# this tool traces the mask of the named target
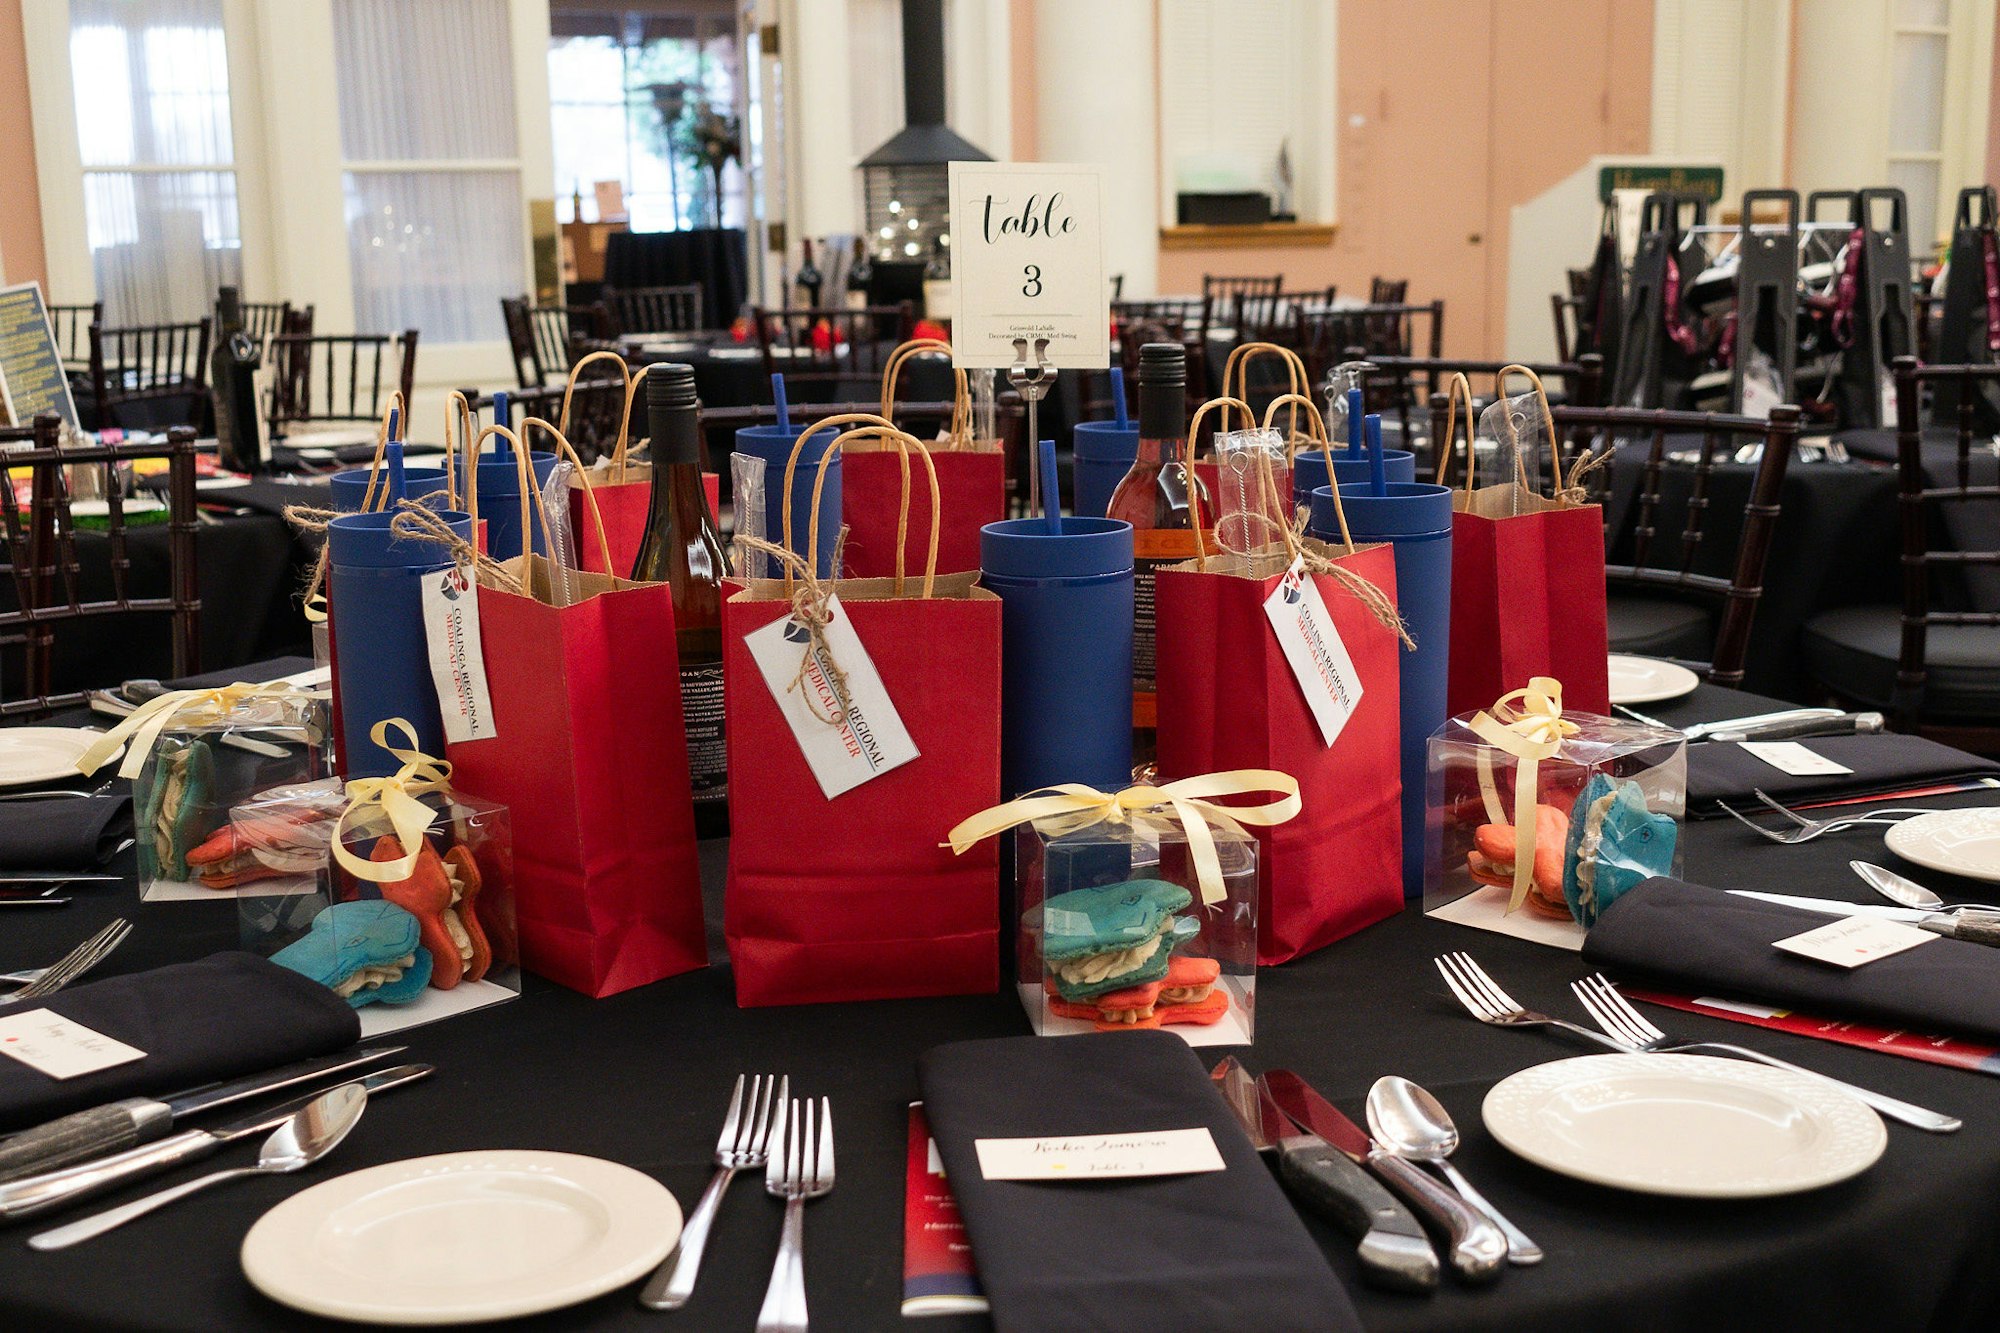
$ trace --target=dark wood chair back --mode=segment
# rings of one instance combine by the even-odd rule
[[[625,385],[620,378],[594,377],[578,381],[570,398],[570,417],[565,437],[587,465],[614,452],[625,405]],[[510,415],[516,429],[531,416],[561,427],[567,382],[532,384],[510,395]],[[646,431],[643,395],[633,405],[633,429],[627,443],[635,444],[644,439]],[[491,415],[492,397],[477,397],[468,389],[467,398],[473,402],[475,412]],[[534,449],[548,448],[546,441],[529,441]]]
[[[1187,351],[1187,394],[1190,413],[1210,396],[1206,348],[1217,304],[1213,297],[1119,301],[1112,304],[1113,329],[1120,344],[1129,393],[1136,394],[1137,347],[1147,342],[1164,341],[1180,342]],[[1108,377],[1098,397],[1108,403]]]
[[[272,438],[283,438],[292,426],[307,423],[378,422],[390,392],[401,391],[405,405],[412,400],[419,331],[407,330],[400,334],[306,335],[286,334],[271,338],[268,351],[273,372],[272,400],[269,406]]]
[[[1550,409],[1557,433],[1564,439],[1568,469],[1587,459],[1604,459],[1585,473],[1581,484],[1590,498],[1601,503],[1610,491],[1613,454],[1622,449],[1645,451],[1636,497],[1630,563],[1606,563],[1606,580],[1609,588],[1661,592],[1715,605],[1719,611],[1712,659],[1699,669],[1710,683],[1733,686],[1741,684],[1770,545],[1779,517],[1784,478],[1799,441],[1801,409],[1785,404],[1773,409],[1770,420],[1708,412],[1564,405]],[[1742,445],[1763,445],[1727,577],[1695,572],[1697,557],[1706,555],[1704,523],[1709,513],[1710,479],[1717,461],[1730,461]],[[1658,528],[1668,449],[1692,449],[1699,438],[1683,526],[1676,539],[1663,540]],[[1704,563],[1712,569],[1718,558],[1710,555]]]
[[[1204,274],[1202,295],[1213,307],[1232,311],[1237,298],[1274,298],[1283,290],[1284,280],[1282,274],[1269,277],[1241,276]]]
[[[1371,278],[1369,302],[1372,305],[1386,305],[1401,304],[1406,302],[1409,284],[1407,279],[1387,279],[1377,276]]]
[[[1963,579],[1963,570],[2000,568],[2000,548],[1966,550],[1959,541],[1932,542],[1934,534],[1979,526],[1973,523],[1950,524],[1952,518],[1965,516],[1965,506],[2000,507],[2000,469],[1991,456],[1990,433],[1980,429],[1978,407],[1988,389],[2000,385],[2000,365],[1921,365],[1914,357],[1898,357],[1892,365],[1896,394],[1902,572],[1902,628],[1896,684],[1890,707],[1898,730],[1916,731],[1922,722],[1927,671],[1927,632],[1931,626],[2000,626],[2000,610],[1963,609],[1964,598],[1934,598],[1934,584],[1941,574]],[[1933,420],[1928,458],[1924,428],[1924,389],[1949,384],[1957,388],[1952,420]],[[1977,745],[1990,753],[1995,735],[1992,728],[1947,733],[1925,728],[1945,739]],[[1935,437],[1939,427],[1954,431],[1950,449],[1943,450]]]
[[[1567,363],[1573,359],[1573,351],[1579,345],[1577,334],[1579,316],[1585,300],[1580,296],[1552,292],[1550,298],[1554,330],[1557,361]]]
[[[541,384],[544,378],[538,358],[533,325],[528,313],[529,302],[526,297],[503,297],[499,298],[511,358],[515,367],[519,386],[525,389]]]
[[[1425,304],[1373,304],[1341,310],[1316,310],[1302,307],[1296,312],[1298,349],[1315,384],[1323,381],[1327,371],[1343,360],[1420,357],[1441,359],[1444,303],[1441,299]]]
[[[891,350],[911,336],[915,323],[913,304],[907,301],[893,306],[768,308],[753,307],[752,317],[767,374],[783,372],[788,381],[834,383],[853,394],[866,391],[861,381],[878,380]]]
[[[207,409],[206,378],[211,322],[205,318],[193,323],[118,327],[93,324],[89,331],[91,381],[100,428],[145,423],[134,417],[133,405],[150,400],[185,399],[188,424],[194,424]]]
[[[697,284],[667,286],[605,289],[603,300],[617,335],[663,332],[691,332],[706,328],[702,285]]]
[[[312,306],[298,312],[288,301],[275,302],[241,302],[239,306],[245,332],[261,345],[268,337],[290,333],[311,333]],[[218,300],[214,327],[221,328],[220,305]]]
[[[46,307],[51,323],[59,355],[66,370],[88,373],[90,363],[89,334],[91,327],[103,322],[103,305],[102,301],[87,305],[50,305]]]
[[[18,653],[22,665],[0,672],[9,686],[0,704],[0,716],[40,715],[86,701],[86,690],[57,691],[52,687],[57,631],[66,624],[118,615],[165,613],[170,623],[172,673],[179,678],[199,672],[199,609],[196,558],[195,432],[189,427],[173,427],[164,444],[59,447],[59,418],[45,413],[26,428],[0,428],[0,448],[6,448],[8,468],[32,472],[29,504],[22,506],[12,485],[0,487],[0,535],[4,535],[4,568],[0,568],[0,586],[12,594],[0,612],[0,649]],[[134,596],[125,507],[134,462],[165,458],[168,465],[169,586],[167,596]],[[97,476],[107,508],[103,520],[108,553],[109,596],[96,596],[85,585],[69,488],[83,475]]]

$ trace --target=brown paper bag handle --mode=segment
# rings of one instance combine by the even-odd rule
[[[458,493],[459,474],[465,470],[459,465],[458,456],[461,447],[476,434],[474,413],[470,401],[463,392],[455,389],[448,393],[446,402],[447,418],[445,437],[444,472],[449,505],[453,509],[472,513],[476,522],[476,500],[469,502]],[[476,472],[465,472],[466,476],[476,483]]]
[[[1254,413],[1244,401],[1238,398],[1223,396],[1206,401],[1197,408],[1189,425],[1186,437],[1189,443],[1189,460],[1186,466],[1192,471],[1193,441],[1197,439],[1201,422],[1212,409],[1221,408],[1225,414],[1231,410],[1241,410],[1248,426],[1254,428],[1256,421]],[[1202,535],[1203,528],[1200,499],[1200,487],[1190,475],[1189,493],[1190,515],[1195,541],[1197,568],[1205,572],[1207,554]]]
[[[826,417],[807,426],[797,437],[787,461],[785,472],[785,487],[781,502],[782,536],[784,549],[798,555],[794,540],[791,485],[799,457],[807,440],[815,433],[836,426],[863,424],[883,427],[893,431],[895,427],[886,417],[872,413],[841,413]],[[788,568],[786,576],[789,591],[792,577]],[[839,577],[839,570],[834,570],[831,577]],[[815,500],[814,515],[819,511]]]
[[[1292,404],[1293,410],[1293,428],[1286,433],[1286,458],[1288,467],[1295,462],[1300,439],[1318,444],[1331,458],[1331,442],[1322,414],[1317,404],[1305,394],[1289,392],[1273,399],[1268,405],[1261,424],[1264,429],[1272,429],[1272,418],[1280,405]],[[1300,405],[1306,409],[1309,431],[1302,436],[1296,429],[1297,409]]]
[[[935,354],[952,355],[949,341],[933,338],[909,339],[893,349],[884,365],[880,416],[893,421],[895,387],[904,365],[916,356]],[[953,409],[947,436],[947,448],[954,451],[971,445],[970,398],[967,376],[964,369],[953,365],[954,385]]]
[[[531,417],[524,420],[520,435],[521,441],[517,451],[517,466],[525,472],[527,480],[523,485],[531,485],[533,479],[530,461],[526,457],[529,428],[538,427],[554,439],[558,458],[567,458],[573,466],[577,484],[583,492],[587,507],[592,517],[606,574],[619,577],[617,568],[612,559],[600,507],[582,461],[562,431],[544,419]],[[545,545],[549,549],[551,562],[554,556],[545,499],[537,486],[535,490],[537,508],[541,508]]]
[[[616,441],[611,461],[616,473],[613,484],[624,483],[629,426],[638,384],[623,356],[611,350],[599,349],[581,358],[572,366],[566,384],[557,429],[565,439],[570,426],[571,400],[585,366],[600,360],[609,360],[617,365],[623,385],[623,404]]]
[[[1463,372],[1454,372],[1447,384],[1447,423],[1442,438],[1438,443],[1440,456],[1435,479],[1436,484],[1447,485],[1451,460],[1455,451],[1455,425],[1459,400],[1464,399],[1467,420],[1465,493],[1469,496],[1474,491],[1476,476],[1476,438],[1477,418],[1474,400],[1469,380]]]
[[[914,436],[891,427],[864,426],[840,433],[828,447],[828,455],[839,453],[850,440],[863,437],[887,438],[898,451],[901,462],[902,488],[895,556],[893,594],[902,598],[905,586],[904,549],[907,537],[909,498],[908,449],[915,448],[925,464],[932,504],[931,523],[922,595],[926,600],[933,595],[941,531],[941,495],[929,449]],[[819,506],[827,470],[822,466],[816,473],[808,529],[808,546],[816,553],[820,515]],[[790,493],[792,468],[788,466],[786,484],[788,497]]]
[[[377,439],[361,507],[361,512],[370,512],[376,509],[377,488],[380,483],[383,503],[379,508],[387,509],[387,485],[384,473],[384,464],[389,436],[389,419],[391,412],[395,412],[407,438],[408,432],[408,414],[406,404],[400,389],[392,389],[379,415]]]
[[[1553,483],[1552,499],[1560,495],[1564,488],[1559,448],[1551,411],[1543,384],[1536,372],[1519,364],[1511,364],[1500,369],[1495,375],[1495,393],[1504,408],[1507,398],[1505,383],[1509,374],[1518,373],[1530,379],[1541,409],[1547,431]],[[1520,457],[1518,432],[1513,423],[1511,410],[1502,410],[1502,423],[1514,439],[1517,479],[1530,492],[1535,491],[1535,483],[1526,473]]]
[[[1262,341],[1243,344],[1232,350],[1225,363],[1222,387],[1225,396],[1231,395],[1248,402],[1248,367],[1251,362],[1261,356],[1277,356],[1283,360],[1287,368],[1288,395],[1303,395],[1310,382],[1302,361],[1294,350],[1277,343]],[[1288,422],[1288,433],[1297,433],[1297,412],[1295,406]],[[1232,391],[1231,374],[1236,375],[1236,383]]]

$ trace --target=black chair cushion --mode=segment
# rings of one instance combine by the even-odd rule
[[[1813,617],[1803,629],[1802,648],[1807,664],[1817,679],[1842,696],[1880,708],[1888,708],[1894,690],[1900,648],[1901,614],[1897,606],[1860,606],[1830,610]],[[1926,719],[1978,722],[2000,721],[2000,626],[1932,626],[1926,635],[1926,681],[1921,710]]]
[[[1711,612],[1699,606],[1684,602],[1632,593],[1614,593],[1608,597],[1607,610],[1609,648],[1618,652],[1701,661],[1710,658],[1714,634]]]

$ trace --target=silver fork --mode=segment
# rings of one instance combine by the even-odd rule
[[[1572,984],[1574,994],[1609,1036],[1642,1050],[1652,1052],[1716,1051],[1797,1073],[1839,1088],[1888,1117],[1929,1132],[1952,1133],[1963,1126],[1960,1120],[1837,1080],[1749,1048],[1718,1042],[1675,1042],[1643,1015],[1600,973]]]
[[[1743,813],[1724,802],[1717,801],[1718,806],[1736,820],[1768,840],[1785,845],[1794,845],[1811,841],[1826,834],[1845,830],[1856,826],[1893,824],[1900,822],[1900,818],[1877,818],[1872,814],[1865,815],[1859,814],[1821,821],[1807,821],[1789,811],[1784,813],[1800,823],[1800,827],[1780,829],[1768,829],[1756,823]],[[1895,815],[1896,811],[1879,811],[1874,814]]]
[[[36,979],[14,992],[0,996],[0,1005],[9,1005],[43,998],[60,990],[97,965],[123,942],[132,929],[130,922],[119,917],[43,971]]]
[[[758,1333],[807,1333],[808,1317],[803,1274],[804,1203],[829,1193],[834,1186],[834,1154],[829,1100],[821,1097],[816,1109],[811,1099],[791,1102],[783,1118],[779,1149],[772,1154],[766,1166],[766,1192],[786,1200],[782,1240],[756,1326]]]
[[[739,1074],[714,1154],[715,1172],[683,1230],[676,1252],[658,1267],[641,1292],[640,1302],[649,1308],[663,1310],[679,1309],[688,1302],[694,1289],[705,1246],[722,1199],[736,1172],[765,1166],[777,1117],[788,1093],[788,1076],[782,1079],[769,1075],[754,1076],[748,1085],[747,1102],[745,1076]]]

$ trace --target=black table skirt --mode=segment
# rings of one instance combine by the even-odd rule
[[[1494,1289],[1451,1285],[1426,1300],[1353,1287],[1352,1245],[1313,1222],[1370,1329],[1993,1329],[2000,1319],[2000,1080],[1698,1017],[1654,1014],[1671,1032],[1737,1041],[1965,1118],[1962,1133],[1936,1137],[1891,1124],[1885,1158],[1861,1178],[1811,1194],[1763,1201],[1703,1202],[1628,1195],[1563,1179],[1510,1156],[1483,1129],[1479,1104],[1494,1081],[1528,1066],[1582,1052],[1561,1036],[1480,1027],[1458,1010],[1429,961],[1447,949],[1468,949],[1521,1000],[1580,1020],[1566,985],[1586,971],[1574,955],[1405,913],[1306,959],[1260,973],[1258,1045],[1241,1054],[1254,1069],[1292,1066],[1356,1116],[1375,1077],[1397,1071],[1432,1088],[1457,1120],[1466,1142],[1455,1161],[1549,1253],[1541,1267],[1509,1270]],[[297,1178],[236,1182],[86,1245],[46,1256],[26,1250],[22,1227],[0,1237],[0,1327],[331,1328],[265,1301],[243,1279],[235,1256],[245,1230],[269,1206],[330,1175],[416,1155],[481,1148],[543,1148],[626,1162],[664,1182],[688,1208],[699,1195],[731,1081],[739,1071],[789,1071],[795,1093],[833,1098],[841,1183],[807,1212],[806,1281],[816,1328],[982,1330],[985,1319],[959,1316],[910,1325],[899,1314],[906,1103],[917,1094],[914,1057],[936,1041],[1022,1033],[1027,1025],[1012,995],[756,1010],[736,1009],[724,965],[596,1002],[531,979],[520,1001],[407,1034],[412,1056],[439,1064],[433,1081],[383,1096],[330,1162]],[[631,1289],[514,1328],[744,1329],[753,1326],[778,1238],[782,1210],[749,1179],[738,1181],[723,1206],[692,1305],[672,1317],[641,1311]],[[116,911],[134,915],[138,928],[105,970],[150,967],[235,943],[233,903],[135,905],[129,885],[57,912],[7,917],[0,969],[43,963]],[[1689,828],[1688,874],[1707,883],[1804,888],[1880,846],[1866,833],[1786,849],[1722,820]],[[1689,702],[1659,710],[1675,722],[1741,714],[1764,701],[1705,687]],[[247,1144],[169,1179],[252,1160]],[[704,848],[713,910],[725,847]],[[1116,1238],[1076,1237],[1116,1262]]]

